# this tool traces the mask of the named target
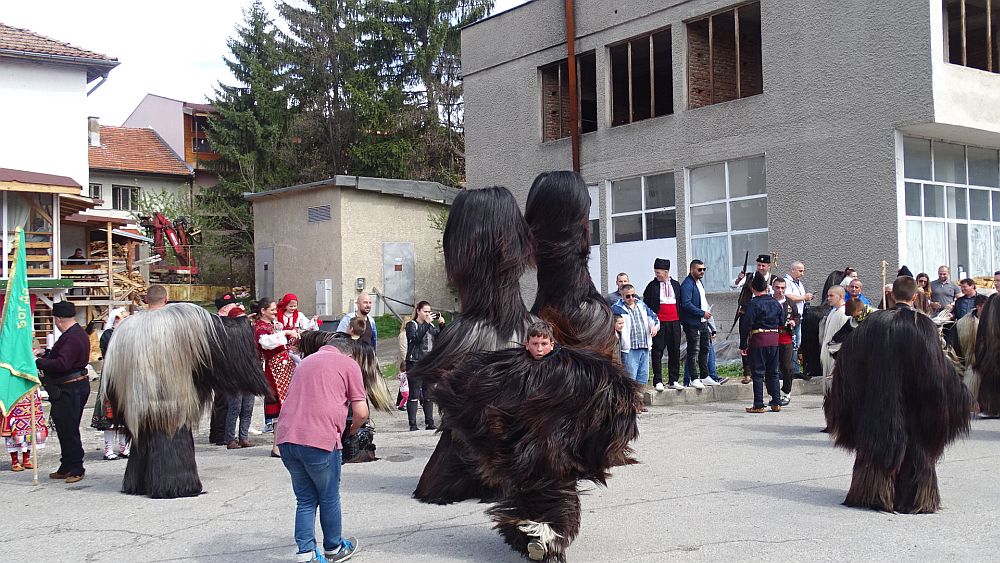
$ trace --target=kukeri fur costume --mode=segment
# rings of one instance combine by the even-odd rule
[[[134,438],[134,444],[123,479],[122,492],[159,498],[172,498],[199,495],[203,490],[198,474],[192,433],[214,393],[267,395],[269,391],[255,348],[253,330],[246,318],[218,317],[193,304],[178,303],[168,305],[161,309],[133,315],[117,326],[106,355],[102,380],[102,389]]]
[[[975,370],[979,375],[978,402],[981,415],[985,417],[1000,417],[1000,294],[992,294],[984,306],[977,331],[975,350]]]
[[[580,530],[580,505],[576,481],[585,478],[603,484],[611,467],[635,462],[627,444],[638,436],[636,417],[642,406],[638,386],[612,361],[614,338],[610,309],[594,287],[586,267],[589,250],[589,198],[579,176],[569,172],[544,175],[536,181],[528,200],[528,215],[535,223],[539,287],[534,311],[554,325],[557,340],[571,342],[537,362],[523,348],[525,327],[532,320],[521,300],[518,281],[529,262],[531,238],[510,193],[499,188],[463,192],[453,205],[445,235],[445,250],[449,279],[462,296],[463,314],[440,334],[430,355],[415,365],[434,386],[432,396],[442,412],[442,437],[422,476],[414,496],[427,502],[445,503],[472,498],[497,503],[488,511],[508,545],[534,560],[565,561],[565,550]]]
[[[591,242],[589,216],[591,201],[584,179],[578,173],[570,171],[556,171],[539,174],[530,188],[526,203],[525,219],[530,227],[535,241],[538,285],[535,302],[530,312],[552,324],[557,342],[566,346],[585,347],[611,358],[615,357],[616,339],[612,312],[605,299],[596,289],[590,277],[588,264]]]
[[[458,290],[463,312],[437,335],[432,350],[411,369],[424,378],[426,388],[440,388],[453,384],[455,365],[471,353],[522,346],[528,326],[534,319],[527,310],[520,295],[519,280],[526,269],[532,265],[533,247],[530,232],[513,195],[504,187],[464,190],[453,201],[443,238],[443,247],[449,284]],[[494,496],[476,477],[452,439],[447,410],[442,409],[439,441],[420,478],[414,496],[423,502],[445,504],[471,499],[488,499]]]
[[[496,493],[496,504],[487,511],[507,543],[515,550],[539,561],[565,561],[565,551],[580,530],[580,506],[576,482],[582,479],[605,485],[609,468],[634,463],[628,443],[637,438],[636,412],[641,408],[639,386],[607,358],[590,350],[559,347],[539,361],[522,348],[472,355],[456,369],[453,384],[435,390],[435,400],[447,414],[453,438],[480,482]]]
[[[970,397],[951,362],[941,348],[939,335],[934,323],[929,317],[910,308],[873,312],[844,343],[838,355],[831,390],[823,405],[829,430],[837,446],[856,452],[852,481],[844,505],[904,513],[934,513],[940,505],[935,465],[947,444],[969,431]]]

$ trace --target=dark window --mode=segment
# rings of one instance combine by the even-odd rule
[[[112,205],[114,209],[129,211],[138,211],[140,188],[128,186],[112,185]]]
[[[207,139],[194,138],[192,148],[193,152],[212,152]]]
[[[591,235],[591,245],[594,246],[600,245],[600,219],[591,219],[589,223]]]
[[[1000,73],[998,29],[1000,25],[1000,0],[945,0],[944,4],[947,59],[950,63],[992,72]]]
[[[671,30],[666,29],[609,47],[611,86],[612,125],[615,126],[673,113]]]
[[[756,95],[763,92],[762,67],[760,3],[752,3],[691,21],[687,24],[688,38],[688,85],[689,107],[694,108]]]
[[[96,200],[102,200],[102,184],[96,183],[89,183],[89,197]]]
[[[543,141],[549,141],[570,136],[570,103],[568,63],[564,60],[540,68],[542,95],[542,117]],[[596,131],[597,127],[596,55],[593,51],[576,56],[578,109],[578,125],[581,133]]]

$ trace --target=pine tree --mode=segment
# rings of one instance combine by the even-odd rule
[[[288,164],[288,130],[292,115],[284,85],[285,65],[278,45],[277,32],[261,1],[256,0],[244,14],[244,22],[228,42],[231,55],[226,57],[225,62],[236,81],[235,85],[218,84],[211,102],[218,113],[210,118],[209,141],[220,158],[211,164],[219,175],[219,184],[201,194],[199,202],[205,216],[203,221],[210,230],[206,242],[218,254],[238,259],[253,258],[253,218],[251,206],[243,197],[244,193],[279,188],[295,182],[296,176]]]

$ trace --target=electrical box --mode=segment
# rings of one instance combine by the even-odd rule
[[[320,316],[332,314],[332,287],[333,289],[332,279],[321,279],[316,281],[316,310],[315,314]]]

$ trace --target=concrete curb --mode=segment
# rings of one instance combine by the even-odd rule
[[[752,384],[741,384],[739,377],[731,379],[723,385],[707,387],[703,389],[688,387],[683,390],[666,389],[660,393],[649,387],[644,392],[644,404],[648,406],[670,406],[680,404],[695,404],[726,401],[743,401],[752,402],[753,398]],[[823,394],[822,378],[817,377],[807,381],[798,379],[793,381],[792,392],[793,402],[796,395],[811,394]]]

